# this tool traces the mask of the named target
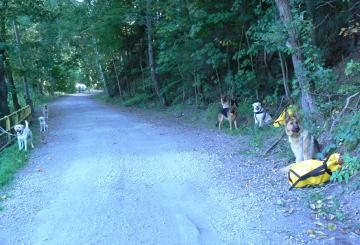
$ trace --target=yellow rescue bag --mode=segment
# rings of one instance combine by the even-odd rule
[[[276,128],[281,127],[279,126],[285,125],[286,119],[286,110],[289,116],[293,116],[298,109],[295,105],[291,105],[286,109],[284,110],[283,111],[278,118],[274,121],[273,126]]]
[[[313,160],[308,160],[296,163],[292,165],[288,173],[289,184],[291,185],[290,190],[295,187],[295,188],[299,188],[309,186],[318,185],[329,181],[332,173],[340,168],[339,160],[341,155],[338,153],[334,153],[329,156],[325,161]]]

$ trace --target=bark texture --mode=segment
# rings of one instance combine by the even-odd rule
[[[22,68],[25,69],[25,64],[23,56],[21,50],[21,39],[19,31],[15,22],[14,20],[13,23],[13,27],[16,39],[17,47],[18,45],[19,62]],[[25,97],[27,105],[30,105],[32,113],[34,110],[33,103],[31,98],[29,84],[25,73],[24,71],[22,75],[25,92]]]
[[[148,44],[148,57],[151,76],[154,88],[157,95],[162,105],[166,105],[166,101],[165,97],[161,91],[160,88],[160,84],[156,71],[156,67],[154,59],[154,54],[152,42],[153,42],[152,20],[151,9],[151,0],[147,0],[146,5],[146,21]]]
[[[7,101],[8,96],[8,92],[6,83],[5,78],[5,47],[1,44],[5,43],[5,20],[4,16],[0,13],[0,44],[0,94],[0,119],[4,116],[9,114],[9,109]]]
[[[298,81],[301,91],[301,105],[306,117],[309,119],[314,118],[314,116],[320,117],[319,111],[315,103],[315,99],[310,93],[310,80],[308,74],[308,72],[304,66],[303,59],[298,31],[295,27],[290,27],[293,21],[290,8],[290,4],[288,0],[275,0],[277,7],[279,11],[280,17],[285,27],[288,28],[287,30],[292,51],[292,60],[294,68],[295,75]]]

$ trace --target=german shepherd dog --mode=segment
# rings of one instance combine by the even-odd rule
[[[228,108],[230,108],[230,105],[226,95],[221,95],[221,104],[223,109]]]
[[[320,146],[318,142],[309,132],[309,131],[303,128],[300,122],[298,115],[295,115],[291,117],[286,113],[286,118],[285,131],[288,137],[290,144],[292,150],[296,158],[296,162],[300,162],[305,160],[314,159],[316,155],[320,150]]]
[[[223,100],[223,96],[221,99],[221,103],[223,107],[219,113],[218,116],[218,121],[217,125],[220,130],[224,119],[229,120],[230,130],[232,130],[232,126],[234,123],[235,129],[238,129],[237,124],[237,119],[236,121],[237,115],[237,114],[236,110],[238,106],[238,102],[237,104],[236,100],[230,100],[230,105],[227,101]]]

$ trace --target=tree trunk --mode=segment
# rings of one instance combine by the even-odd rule
[[[56,83],[53,77],[49,78],[51,79],[50,82],[50,95],[53,96],[55,95],[56,85]]]
[[[142,64],[143,63],[142,59],[142,55],[140,55],[140,62],[139,60],[140,66],[142,79],[143,91],[144,93],[146,90],[145,81],[145,77],[144,70]]]
[[[39,79],[38,88],[39,94],[42,96],[44,96],[43,88],[41,83],[41,79]]]
[[[154,58],[154,54],[152,42],[153,42],[152,24],[151,9],[151,0],[147,0],[146,5],[146,25],[147,29],[148,49],[148,57],[151,76],[153,83],[154,88],[157,95],[159,99],[161,104],[166,106],[166,101],[165,97],[161,91],[160,90],[160,83],[158,77],[156,73],[156,68]]]
[[[312,21],[311,35],[312,39],[312,44],[315,46],[317,46],[317,34],[316,25],[317,25],[314,13],[316,14],[315,6],[316,2],[317,1],[311,0],[304,0],[304,4],[305,4],[306,11]]]
[[[2,118],[4,116],[9,114],[9,109],[7,101],[8,96],[8,92],[5,80],[5,76],[4,57],[4,49],[0,50],[0,118]]]
[[[21,40],[19,32],[17,27],[15,21],[13,21],[13,27],[16,39],[17,47],[18,45],[19,62],[22,68],[25,69],[24,60],[21,50]],[[34,114],[34,109],[32,100],[31,98],[29,86],[25,72],[23,72],[22,75],[25,92],[25,99],[27,104],[30,105],[31,109],[31,110]]]
[[[310,119],[316,117],[318,119],[322,119],[320,113],[315,103],[315,98],[309,93],[310,87],[310,80],[308,76],[308,72],[304,66],[303,61],[302,52],[300,46],[300,42],[298,34],[298,30],[294,27],[291,27],[293,21],[290,9],[290,5],[288,0],[275,0],[277,7],[279,11],[280,17],[284,25],[284,26],[288,28],[289,41],[291,46],[292,52],[292,60],[296,77],[299,83],[301,91],[301,102],[302,108],[305,114],[306,118]]]
[[[118,73],[116,67],[114,60],[114,58],[112,61],[114,69],[117,82],[119,93],[120,98],[122,98],[122,90],[120,82]]]
[[[286,70],[284,65],[284,61],[283,61],[281,52],[279,51],[278,51],[280,63],[281,68],[282,72],[283,79],[283,83],[286,97],[290,100],[291,100],[290,90],[289,87],[287,77]]]
[[[12,97],[12,100],[13,106],[15,110],[19,110],[21,107],[19,103],[18,97],[17,94],[16,88],[13,77],[12,72],[11,66],[9,61],[7,58],[5,61],[6,73],[6,75],[10,89]]]
[[[2,44],[0,47],[0,118],[1,118],[6,115],[8,115],[10,110],[9,109],[7,101],[8,96],[8,92],[5,80],[5,48]],[[0,17],[1,24],[0,29],[0,43],[5,43],[5,17],[2,14]]]
[[[100,57],[99,54],[99,52],[97,48],[97,45],[95,37],[93,35],[92,39],[93,43],[93,47],[95,55],[96,63],[98,68],[99,76],[100,74],[100,79],[103,85],[105,93],[108,95],[109,95],[109,92],[106,79],[104,73],[103,68],[100,62],[98,57]]]

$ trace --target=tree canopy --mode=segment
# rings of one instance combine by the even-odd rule
[[[220,94],[227,94],[246,106],[256,100],[267,103],[269,107],[279,105],[283,99],[300,105],[309,120],[312,114],[321,119],[328,118],[341,109],[346,98],[359,88],[359,79],[347,79],[343,70],[337,70],[347,55],[358,51],[360,2],[356,0],[264,0],[260,1],[240,0],[225,1],[181,0],[102,0],[65,1],[51,0],[0,0],[0,64],[0,115],[4,115],[23,104],[31,102],[30,98],[47,94],[52,94],[56,91],[74,92],[76,83],[83,83],[94,88],[103,88],[110,97],[118,96],[128,105],[158,100],[161,105],[185,104],[203,107],[217,102]],[[355,75],[359,70],[359,63],[355,61],[349,65],[353,71],[346,76]]]

